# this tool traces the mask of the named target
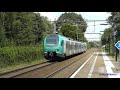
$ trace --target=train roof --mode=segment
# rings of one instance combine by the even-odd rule
[[[68,40],[75,42],[82,43],[85,44],[83,43],[87,44],[84,42],[82,42],[74,40],[71,38],[60,35],[58,35],[66,39],[67,40]]]
[[[73,38],[66,37],[62,35],[58,34],[53,34],[55,33],[51,34],[50,34],[46,36],[46,37],[50,35],[57,35],[63,38],[63,39],[75,42],[82,43],[84,44],[86,42],[82,42],[71,39]]]

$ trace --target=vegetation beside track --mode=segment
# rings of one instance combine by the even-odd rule
[[[0,68],[3,68],[8,66],[17,65],[23,63],[29,63],[33,61],[44,59],[43,54],[43,49],[42,45],[38,46],[16,46],[6,47],[0,48]]]
[[[48,18],[43,16],[42,17],[40,13],[28,12],[0,12],[0,69],[6,68],[18,65],[29,63],[36,61],[42,61],[46,60],[43,57],[43,48],[42,44],[45,36],[53,32],[54,26]],[[72,30],[75,30],[79,33],[83,33],[85,32],[87,27],[86,28],[87,23],[84,20],[82,16],[75,13],[64,13],[59,17],[57,21],[67,21],[65,25],[65,23],[57,23],[56,28],[62,27],[60,31],[64,31],[65,29],[65,32],[61,32],[63,35],[72,36],[71,38],[78,40],[87,42],[87,40],[84,35],[85,34],[78,34],[78,38],[76,33],[71,33]],[[74,26],[74,21],[79,21],[77,20],[84,21],[85,26]],[[76,22],[76,24],[82,24],[82,22]],[[88,42],[88,48],[91,48],[90,44]],[[66,34],[64,33],[67,32]]]
[[[40,59],[38,60],[37,60],[29,62],[19,64],[15,65],[8,66],[6,67],[0,68],[0,73],[2,73],[14,70],[21,68],[27,67],[33,65],[37,64],[48,61],[45,59]]]

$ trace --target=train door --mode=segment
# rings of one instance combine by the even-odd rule
[[[64,40],[63,39],[61,44],[62,46],[64,56],[66,53],[66,41]]]
[[[61,53],[64,58],[66,55],[66,44],[64,40],[62,40],[61,43],[61,47],[62,53]]]
[[[66,52],[66,42],[67,41],[63,40],[63,51],[64,55]]]

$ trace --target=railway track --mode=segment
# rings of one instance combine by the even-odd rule
[[[51,62],[48,61],[44,62],[37,64],[32,65],[25,67],[14,70],[9,71],[2,73],[0,73],[0,78],[13,78],[20,75],[27,73],[34,70],[42,68],[46,66],[48,66],[55,63],[56,62]]]
[[[79,60],[90,54],[90,51],[87,51],[89,52],[80,55],[80,57],[74,60],[71,60],[76,57],[69,58],[71,59],[69,60],[65,60],[61,62],[46,62],[38,64],[23,68],[8,72],[0,74],[0,78],[51,78],[55,75],[71,65],[78,62]]]
[[[51,73],[44,77],[45,78],[51,78],[55,75],[60,72],[66,68],[67,68],[71,65],[75,63],[80,62],[78,61],[91,53],[88,53],[78,59],[74,61],[73,61],[66,65]],[[76,68],[73,73],[72,73],[67,77],[69,78],[78,68]]]

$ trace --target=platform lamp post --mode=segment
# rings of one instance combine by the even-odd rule
[[[113,44],[117,43],[117,39],[118,31],[116,31],[118,30],[114,31],[115,42],[114,40],[115,43]],[[117,48],[114,50],[116,51],[115,55],[115,59],[117,62]]]

